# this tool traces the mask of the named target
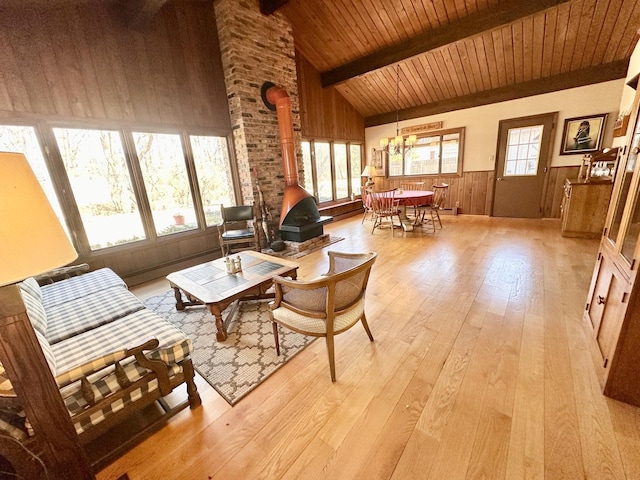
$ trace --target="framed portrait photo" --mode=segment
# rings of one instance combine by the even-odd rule
[[[560,155],[581,154],[592,152],[600,149],[606,121],[608,113],[582,117],[577,117],[565,119]]]
[[[380,149],[374,148],[372,152],[372,164],[376,169],[376,177],[386,177],[387,175],[388,152],[384,149]]]

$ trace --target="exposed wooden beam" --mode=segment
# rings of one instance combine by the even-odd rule
[[[533,80],[518,84],[433,103],[404,109],[398,112],[398,120],[405,120],[438,114],[536,95],[619,79],[626,77],[629,64],[628,60],[623,60],[549,77]],[[387,113],[365,117],[364,122],[366,127],[392,123],[396,122],[396,111]]]
[[[273,13],[282,6],[286,4],[289,0],[260,0],[260,10],[263,15],[269,15]]]
[[[119,2],[119,9],[121,9],[125,19],[126,24],[131,28],[136,30],[140,30],[146,27],[160,10],[167,0],[123,0]]]
[[[513,1],[499,5],[495,8],[473,14],[456,21],[426,32],[397,44],[382,49],[321,74],[321,82],[323,87],[339,84],[366,73],[426,52],[510,23],[571,0],[540,0],[532,2]]]

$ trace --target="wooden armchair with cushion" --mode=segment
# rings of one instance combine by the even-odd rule
[[[278,276],[274,277],[275,292],[276,296],[274,301],[270,303],[274,337],[278,355],[280,354],[278,332],[278,325],[306,335],[325,337],[332,381],[336,381],[334,353],[334,335],[344,332],[361,320],[370,341],[374,341],[365,316],[365,294],[371,269],[377,257],[376,252],[362,253],[346,253],[329,251],[329,269],[327,273],[313,280],[308,281],[292,280]]]
[[[221,205],[222,222],[217,225],[220,245],[224,257],[230,253],[250,248],[257,251],[261,250],[256,224],[256,218],[253,205],[246,205],[225,207]]]

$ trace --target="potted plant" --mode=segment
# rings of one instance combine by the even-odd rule
[[[180,212],[178,212],[173,215],[175,225],[184,225],[185,223],[185,219],[184,215]]]

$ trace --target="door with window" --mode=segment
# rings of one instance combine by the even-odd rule
[[[498,158],[496,164],[494,197],[492,212],[492,216],[527,218],[540,218],[542,213],[544,181],[557,114],[551,113],[542,115],[500,121],[499,125]]]

